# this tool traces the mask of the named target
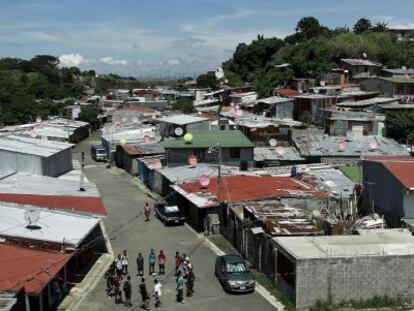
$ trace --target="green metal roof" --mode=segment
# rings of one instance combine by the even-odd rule
[[[216,147],[219,145],[224,148],[241,147],[254,147],[254,145],[241,131],[237,130],[216,130],[200,133],[194,133],[191,143],[186,143],[183,138],[179,138],[172,140],[166,140],[160,143],[165,149],[174,148],[203,148]]]
[[[381,80],[388,81],[393,83],[404,84],[413,84],[414,82],[414,78],[406,79],[402,77],[380,77]]]

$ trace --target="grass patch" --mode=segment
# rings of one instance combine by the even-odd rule
[[[352,300],[335,305],[333,304],[329,304],[325,302],[317,302],[314,306],[310,308],[310,311],[334,311],[339,309],[337,308],[349,308],[362,309],[373,308],[377,309],[382,308],[388,308],[391,310],[398,310],[402,307],[407,307],[411,305],[411,301],[406,300],[402,299],[395,299],[385,296],[381,297],[375,297],[371,299],[365,300],[357,300],[359,301]]]
[[[239,254],[237,250],[236,250],[228,240],[221,235],[213,235],[208,237],[208,239],[220,249],[227,254]]]
[[[256,271],[257,270],[252,270],[251,272],[255,279],[257,283],[258,283],[265,288],[280,302],[284,305],[286,310],[289,311],[295,311],[296,309],[294,304],[287,295],[278,290],[275,286],[270,278],[263,273]]]
[[[361,166],[353,165],[342,165],[337,168],[341,171],[341,172],[355,183],[359,183],[358,184],[362,182],[362,168]]]
[[[275,286],[270,278],[265,275],[265,274],[255,270],[250,270],[253,276],[257,283],[258,283],[265,288],[280,302],[284,305],[287,311],[295,311],[296,309],[293,302],[289,298],[288,296],[278,290]],[[208,237],[210,241],[214,244],[220,249],[227,254],[240,254],[232,245],[228,240],[221,235],[215,235]]]

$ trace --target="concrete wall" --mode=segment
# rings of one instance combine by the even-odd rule
[[[412,285],[412,268],[414,264],[414,255],[409,255],[405,256],[369,256],[353,258],[333,258],[302,260],[296,260],[296,306],[299,310],[307,308],[315,304],[319,300],[326,300],[331,299],[333,303],[350,300],[365,300],[373,298],[376,296],[381,297],[386,296],[392,298],[412,298],[414,294],[414,288]]]
[[[372,204],[375,208],[375,212],[381,215],[384,215],[385,219],[390,227],[395,227],[400,225],[400,221],[404,214],[403,206],[404,200],[405,190],[402,184],[380,163],[369,161],[363,161],[363,183],[364,189],[362,195],[362,203],[365,210],[370,211],[372,210]]]
[[[206,121],[202,121],[184,125],[179,125],[171,123],[160,121],[159,125],[159,129],[161,136],[166,137],[176,137],[175,132],[175,128],[179,127],[183,129],[184,133],[183,136],[186,133],[202,133],[210,130],[209,126],[210,128],[209,120],[204,120]]]
[[[186,165],[188,162],[188,157],[191,155],[196,155],[199,162],[210,163],[219,163],[218,155],[218,151],[214,152],[208,153],[208,148],[187,148],[177,149],[173,149],[166,149],[166,156],[167,160],[166,162],[168,166],[173,166]],[[230,148],[222,148],[222,160],[224,164],[230,165],[239,166],[241,161],[247,161],[251,167],[253,164],[254,156],[253,151],[253,147],[249,148],[240,148],[240,158],[232,158]]]

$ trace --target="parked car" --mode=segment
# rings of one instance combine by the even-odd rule
[[[225,255],[221,256],[217,256],[215,264],[215,275],[219,280],[223,287],[227,292],[231,292],[242,293],[253,292],[255,288],[255,281],[252,275],[248,269],[244,260],[238,255]]]
[[[157,216],[165,225],[172,224],[181,225],[185,222],[186,218],[180,209],[175,205],[168,205],[165,203],[158,203],[153,207],[155,207],[155,211]]]
[[[96,161],[107,161],[108,159],[108,155],[107,151],[105,147],[101,145],[92,145],[91,150],[91,157]]]

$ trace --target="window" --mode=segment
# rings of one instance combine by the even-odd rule
[[[203,159],[205,156],[205,149],[195,149],[194,148],[193,153],[198,159]]]
[[[235,273],[246,272],[247,270],[247,269],[244,263],[240,262],[238,263],[227,263],[226,266],[226,271],[229,273]]]
[[[241,155],[240,148],[230,148],[230,158],[238,158],[236,159],[240,158],[240,153]]]

